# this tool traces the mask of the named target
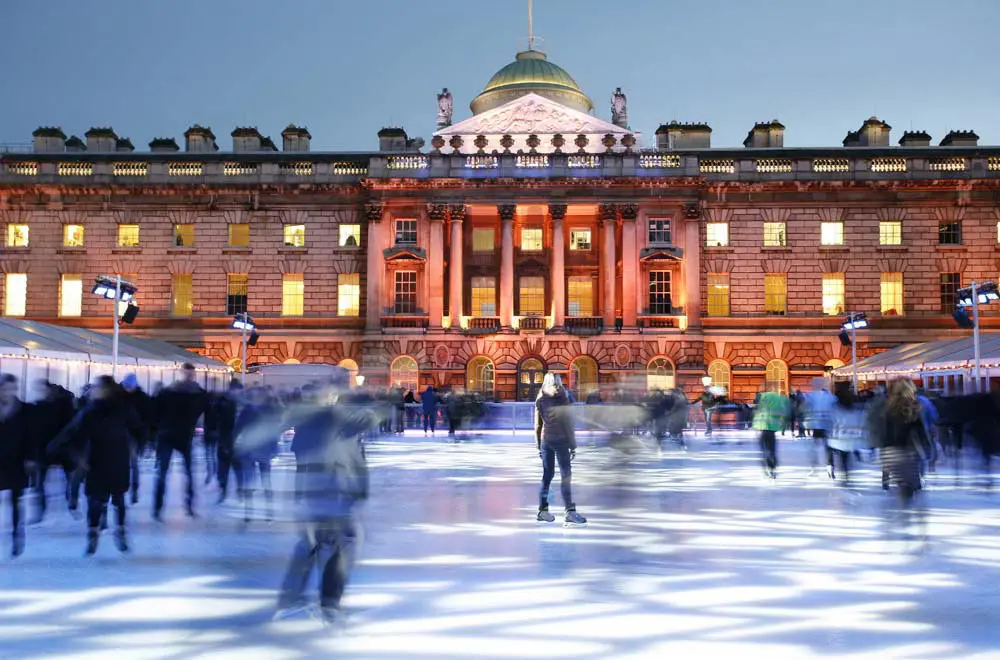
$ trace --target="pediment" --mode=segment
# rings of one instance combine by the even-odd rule
[[[645,262],[668,261],[681,261],[683,254],[682,248],[676,247],[665,247],[661,248],[656,247],[652,248],[645,248],[640,251],[640,261]]]
[[[385,249],[383,253],[384,257],[387,262],[398,262],[407,261],[422,262],[426,261],[426,253],[422,248],[412,247],[391,247]]]
[[[529,93],[498,107],[474,116],[438,131],[434,135],[446,136],[503,135],[545,135],[560,134],[571,136],[580,134],[593,135],[627,135],[629,131],[611,123],[563,105],[534,93]]]

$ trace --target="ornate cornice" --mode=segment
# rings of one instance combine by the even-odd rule
[[[380,222],[382,218],[383,206],[380,202],[370,202],[365,204],[365,216],[369,222]]]
[[[451,221],[460,223],[464,221],[467,213],[467,207],[463,204],[452,204],[448,206],[448,211]]]
[[[516,204],[505,204],[507,203],[497,205],[497,209],[502,221],[512,221],[516,212]]]
[[[635,220],[637,217],[639,209],[639,205],[635,203],[625,203],[618,206],[623,220]]]
[[[550,216],[555,221],[562,221],[565,217],[568,208],[566,204],[562,203],[550,203],[548,206]]]
[[[446,204],[434,203],[428,203],[426,206],[426,211],[430,220],[437,221],[443,221],[448,213],[448,207]]]
[[[601,203],[599,206],[599,216],[602,221],[607,222],[613,221],[617,219],[618,208],[616,204],[610,203]]]

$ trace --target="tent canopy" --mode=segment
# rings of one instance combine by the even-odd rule
[[[904,344],[857,362],[857,372],[860,377],[916,376],[927,371],[961,371],[974,368],[975,351],[972,336],[955,339],[940,340],[916,344]],[[982,368],[993,368],[1000,367],[1000,333],[982,333],[980,344],[980,362]],[[854,370],[850,364],[833,370],[834,377],[851,377]]]

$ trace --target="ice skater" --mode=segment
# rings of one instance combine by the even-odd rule
[[[181,454],[187,479],[186,510],[189,517],[195,517],[193,506],[194,494],[192,467],[192,448],[194,432],[198,421],[208,407],[208,395],[195,381],[194,366],[186,363],[181,368],[181,380],[165,388],[157,395],[155,401],[157,429],[156,448],[158,462],[153,515],[154,520],[162,521],[167,475],[174,450]]]
[[[582,525],[588,521],[577,512],[572,496],[572,463],[577,447],[570,406],[572,401],[563,386],[559,376],[550,372],[545,375],[535,406],[535,428],[536,444],[543,467],[543,472],[537,517],[538,522],[553,522],[556,518],[549,512],[549,489],[554,476],[557,461],[561,479],[560,487],[565,507],[565,525]]]
[[[28,474],[36,467],[28,461],[31,457],[30,438],[32,415],[31,406],[22,402],[18,397],[18,381],[13,375],[3,374],[0,378],[0,494],[5,490],[11,491],[12,549],[12,556],[16,558],[24,552],[25,538],[21,508],[21,500],[25,489],[28,485]]]
[[[768,390],[761,395],[754,413],[753,428],[761,433],[759,439],[761,449],[762,461],[766,477],[772,480],[776,480],[778,463],[776,443],[776,433],[785,428],[789,414],[789,399],[777,391],[777,386],[769,383]]]

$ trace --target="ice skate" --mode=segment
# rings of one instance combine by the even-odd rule
[[[540,510],[536,517],[536,521],[541,522],[550,523],[555,521],[555,517],[550,511],[546,510]]]
[[[574,510],[566,513],[564,524],[564,527],[582,526],[587,524],[587,519]]]

